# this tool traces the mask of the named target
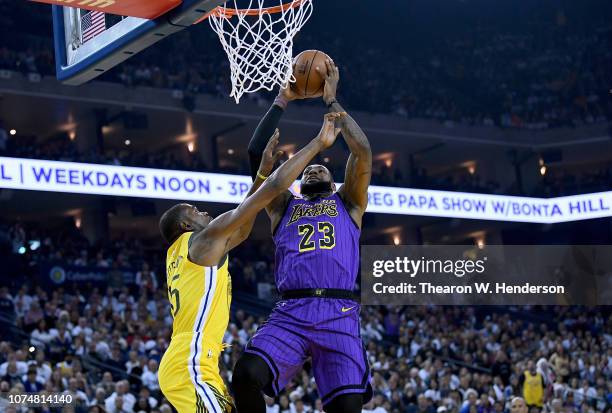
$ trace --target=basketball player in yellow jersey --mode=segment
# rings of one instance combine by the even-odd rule
[[[333,144],[340,129],[335,128],[335,122],[343,113],[326,114],[322,128],[317,137],[268,177],[276,160],[281,153],[276,151],[279,136],[278,129],[268,142],[260,167],[258,177],[246,198],[238,207],[213,219],[206,213],[189,204],[177,204],[164,213],[160,220],[160,230],[164,238],[170,245],[167,254],[167,276],[168,292],[173,320],[173,332],[170,345],[162,359],[159,370],[159,382],[162,392],[179,413],[227,413],[235,410],[218,368],[219,357],[223,348],[222,339],[228,324],[231,299],[231,280],[228,271],[228,252],[247,238],[252,228],[256,215],[274,199],[289,188],[315,155]]]
[[[545,384],[544,379],[541,373],[537,371],[537,367],[533,360],[528,360],[527,367],[522,376],[519,377],[519,387],[522,387],[523,398],[528,408],[536,407],[539,409],[543,408],[545,395]]]

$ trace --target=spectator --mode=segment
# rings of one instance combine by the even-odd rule
[[[122,413],[124,412],[129,413],[133,412],[133,408],[136,402],[135,396],[128,392],[128,382],[123,380],[118,382],[115,387],[115,391],[105,400],[105,408],[108,413]]]
[[[32,366],[28,368],[27,374],[23,381],[24,388],[26,392],[31,393],[38,393],[43,390],[44,386],[41,382],[37,380],[37,372],[36,367]]]
[[[3,286],[4,287],[0,287],[0,315],[2,315],[12,322],[14,321],[16,316],[15,307],[11,296],[9,293],[8,288]]]
[[[95,391],[95,395],[89,403],[90,407],[101,406],[105,406],[106,393],[105,389],[101,387],[97,387]]]
[[[142,269],[136,273],[135,283],[139,288],[143,288],[147,291],[151,293],[157,292],[158,284],[157,278],[154,272],[150,270],[149,264],[146,261],[142,263]]]
[[[27,363],[18,360],[16,354],[16,353],[11,352],[4,363],[0,364],[0,377],[4,377],[4,379],[10,382],[15,379],[19,379],[21,382],[21,377],[27,373],[28,369]]]
[[[158,392],[160,389],[158,381],[158,366],[157,361],[153,360],[149,360],[145,369],[141,377],[142,384],[152,392]]]
[[[544,403],[545,387],[544,379],[541,373],[537,372],[536,365],[532,360],[527,361],[527,368],[524,372],[519,381],[519,384],[522,389],[522,394],[525,402],[529,408],[533,407],[542,408]]]
[[[510,413],[528,413],[528,407],[525,400],[520,397],[516,397],[512,399]]]
[[[119,268],[118,261],[113,261],[112,265],[112,269],[108,273],[108,284],[110,288],[119,289],[124,286],[123,273]]]
[[[565,351],[562,345],[558,344],[556,347],[556,352],[550,357],[549,361],[555,373],[565,379],[569,376],[569,360],[565,355]]]
[[[73,378],[69,379],[68,389],[64,393],[64,394],[72,396],[72,400],[77,408],[82,408],[90,404],[87,396],[85,392],[84,392],[78,388],[77,379]]]

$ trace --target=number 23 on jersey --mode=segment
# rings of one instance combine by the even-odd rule
[[[335,238],[335,229],[332,223],[328,222],[318,222],[317,228],[312,224],[303,224],[298,226],[298,233],[301,237],[299,244],[299,252],[302,253],[315,250],[317,247],[317,243],[312,239],[316,231],[322,235],[318,241],[318,249],[333,249],[336,243]]]

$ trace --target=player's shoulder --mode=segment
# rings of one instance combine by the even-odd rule
[[[343,187],[341,187],[341,188],[333,193],[333,197],[338,199],[347,212],[349,212],[353,207],[349,200],[342,191]]]
[[[188,253],[192,232],[187,232],[182,234],[177,238],[168,246],[167,251],[167,260],[174,259],[178,256],[184,256]]]
[[[364,211],[363,211],[358,207],[352,204],[342,191],[343,186],[338,190],[334,194],[340,202],[345,212],[350,218],[357,230],[361,229],[360,221]]]
[[[174,249],[178,247],[180,248],[185,246],[189,247],[191,245],[193,232],[184,232],[172,243],[169,249]]]

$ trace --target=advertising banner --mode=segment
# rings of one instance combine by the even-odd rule
[[[131,197],[238,204],[250,189],[251,179],[247,176],[93,164],[0,157],[0,188]],[[612,216],[612,191],[544,199],[537,198],[377,186],[370,186],[368,212],[373,213],[425,216],[549,224],[606,217]],[[297,181],[291,189],[295,193],[300,192]]]

